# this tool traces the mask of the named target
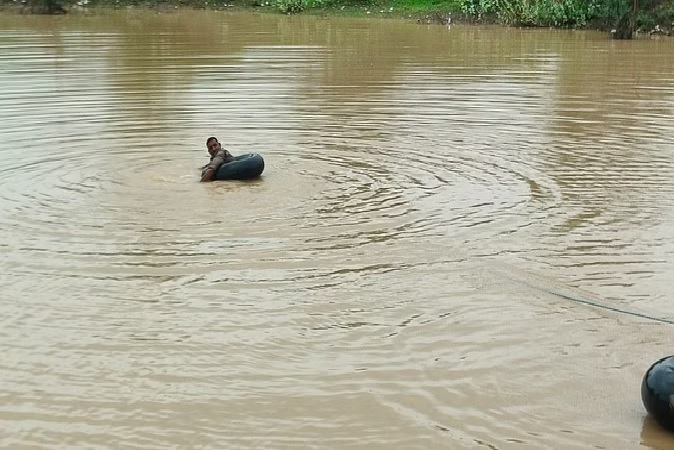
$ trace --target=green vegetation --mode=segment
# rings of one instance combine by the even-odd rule
[[[479,22],[498,23],[513,26],[571,28],[589,28],[605,30],[614,30],[618,38],[631,38],[634,31],[638,30],[647,33],[658,33],[671,35],[674,18],[674,0],[388,0],[361,1],[355,0],[269,0],[282,12],[289,13],[340,8],[342,10],[352,10],[365,7],[374,12],[383,11],[400,15],[411,13],[417,15],[422,14],[436,22],[443,22],[450,13],[456,18],[466,22]]]
[[[502,23],[510,25],[568,27],[580,28],[587,27],[606,29],[612,29],[620,26],[622,22],[634,22],[629,24],[635,30],[651,31],[656,29],[656,24],[662,31],[671,29],[674,18],[674,1],[669,0],[484,0],[463,0],[461,10],[474,17],[485,15],[493,15]]]
[[[335,11],[345,11],[353,13],[364,11],[400,16],[408,14],[423,15],[441,22],[451,13],[464,21],[497,23],[514,26],[572,28],[590,28],[621,31],[631,36],[632,31],[655,32],[670,34],[674,20],[674,0],[372,0],[267,0],[269,4],[284,13]]]
[[[532,26],[557,26],[561,27],[572,26],[586,26],[591,19],[599,16],[602,0],[539,0],[534,2],[527,0],[464,0],[462,6],[463,11],[473,16],[488,15],[495,15],[502,22],[506,24]]]
[[[431,12],[461,12],[462,0],[376,0],[370,1],[360,0],[271,0],[276,7],[282,12],[312,11],[318,9],[325,9],[351,12],[356,13],[360,10],[375,13],[399,16],[409,13],[423,14]]]
[[[674,18],[674,0],[0,0],[0,5],[11,6],[28,12],[51,13],[62,13],[72,8],[91,7],[121,7],[134,6],[152,8],[175,7],[217,9],[225,8],[246,9],[260,9],[289,14],[298,13],[348,15],[354,16],[365,15],[395,17],[414,17],[426,23],[447,23],[450,14],[454,22],[497,23],[513,26],[572,28],[589,28],[614,31],[614,37],[630,39],[635,31],[671,35]]]

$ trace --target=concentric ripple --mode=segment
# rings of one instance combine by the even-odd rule
[[[597,34],[420,25],[400,21],[350,20],[205,11],[75,13],[62,17],[0,15],[0,283],[4,289],[0,312],[0,448],[493,448],[646,448],[659,439],[641,411],[636,387],[648,363],[666,352],[671,330],[672,229],[674,162],[670,149],[673,60],[657,56],[672,51],[670,41],[611,42]],[[206,162],[205,139],[215,134],[233,154],[260,153],[267,163],[263,178],[247,182],[198,183],[198,168]]]

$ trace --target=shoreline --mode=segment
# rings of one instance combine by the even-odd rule
[[[247,12],[280,15],[287,15],[329,17],[389,19],[409,21],[424,25],[500,25],[497,20],[488,18],[479,20],[472,19],[462,12],[452,8],[442,7],[435,7],[427,9],[401,7],[397,2],[384,2],[379,4],[361,5],[342,5],[338,7],[326,7],[308,8],[304,10],[290,13],[284,12],[269,3],[265,5],[255,1],[236,4],[199,2],[188,3],[178,0],[160,4],[152,1],[139,3],[131,2],[121,2],[111,6],[98,4],[85,0],[81,0],[75,4],[59,6],[51,10],[42,9],[44,0],[32,0],[40,3],[40,9],[35,4],[31,6],[29,1],[0,1],[0,13],[27,15],[57,15],[80,14],[94,14],[98,12],[128,10],[137,10],[154,11],[159,13],[172,11],[189,10]]]
[[[98,12],[128,10],[141,10],[162,13],[181,10],[222,11],[260,13],[275,15],[286,15],[328,17],[387,19],[401,20],[424,25],[434,25],[501,26],[506,28],[527,29],[545,29],[607,32],[610,36],[616,32],[594,22],[581,27],[508,25],[501,22],[495,15],[475,17],[458,10],[455,3],[438,3],[424,7],[418,4],[413,8],[400,3],[405,0],[384,0],[380,3],[364,5],[350,4],[309,8],[293,12],[284,12],[268,0],[245,0],[236,4],[226,2],[222,0],[174,0],[162,3],[157,0],[137,2],[133,0],[123,0],[112,5],[98,2],[102,0],[80,0],[72,4],[62,5],[62,0],[0,0],[0,13],[48,15],[93,14]],[[631,38],[635,40],[674,36],[672,29],[656,26],[651,30],[646,31],[637,29]]]

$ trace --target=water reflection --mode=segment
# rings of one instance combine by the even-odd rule
[[[664,450],[671,447],[674,435],[656,422],[655,419],[647,415],[643,421],[643,426],[641,436],[641,444],[646,448],[656,450]]]

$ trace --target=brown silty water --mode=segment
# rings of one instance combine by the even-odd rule
[[[672,352],[673,196],[674,191],[672,41],[666,39],[619,42],[595,32],[505,29],[496,27],[422,26],[407,21],[346,19],[198,11],[167,13],[130,11],[48,17],[0,15],[0,334],[0,448],[129,448],[598,449],[664,449],[674,441],[646,416],[638,389],[648,365]],[[256,181],[198,183],[198,167],[206,162],[205,138],[215,134],[233,154],[260,153],[266,160],[266,172]]]

